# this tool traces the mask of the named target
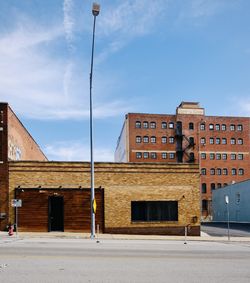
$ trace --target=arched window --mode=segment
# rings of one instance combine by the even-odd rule
[[[141,136],[136,136],[136,143],[141,143],[142,139]]]
[[[194,130],[194,124],[195,123],[191,122],[189,124],[189,130]]]
[[[214,130],[214,124],[209,124],[209,130]]]
[[[143,142],[146,143],[150,142],[149,141],[149,137],[148,136],[144,136],[143,138]]]
[[[157,137],[153,136],[150,138],[151,142],[152,143],[156,143],[156,138]]]
[[[238,171],[239,176],[240,175],[244,175],[244,169],[242,168],[241,167]]]
[[[243,144],[243,139],[241,138],[238,139],[238,144],[241,145]]]
[[[161,125],[162,129],[167,129],[167,123],[166,122],[162,122]]]
[[[202,183],[202,193],[206,194],[205,193],[207,192],[207,188],[206,183]]]
[[[201,175],[206,175],[206,168],[202,168],[201,171]]]
[[[192,147],[194,144],[194,137],[189,137],[189,142]]]
[[[137,128],[141,128],[141,122],[140,121],[136,121],[135,126]]]
[[[189,154],[189,162],[193,163],[195,159],[194,157],[194,153],[192,152],[190,153]]]
[[[163,144],[167,143],[167,137],[165,136],[162,137],[162,142]]]
[[[174,123],[173,122],[169,122],[169,129],[173,129],[174,127]]]
[[[149,122],[145,121],[143,123],[143,128],[148,128],[149,126],[148,127],[148,123]]]
[[[235,145],[236,143],[236,142],[235,138],[231,138],[230,143],[232,144],[230,145]]]
[[[215,183],[211,183],[211,190],[215,190]]]
[[[150,128],[155,129],[156,127],[156,122],[150,122]]]
[[[227,168],[223,168],[223,175],[228,175],[228,169]]]
[[[203,130],[204,132],[205,128],[205,123],[201,123],[200,126],[200,130]]]
[[[216,169],[212,168],[210,170],[210,175],[215,175],[215,170]]]

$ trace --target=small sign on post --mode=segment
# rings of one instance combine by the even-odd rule
[[[16,236],[18,236],[18,207],[22,207],[22,200],[20,199],[12,199],[11,202],[11,206],[16,208]]]
[[[11,202],[11,206],[14,207],[22,207],[22,200],[20,199],[12,199]]]

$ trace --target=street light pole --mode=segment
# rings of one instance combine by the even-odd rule
[[[93,123],[92,102],[92,87],[93,67],[94,48],[95,30],[96,16],[98,16],[100,11],[100,7],[97,3],[93,3],[92,9],[92,13],[94,17],[93,29],[92,44],[91,62],[90,79],[90,149],[91,169],[91,204],[90,202],[91,210],[91,239],[95,239],[95,215],[94,206],[95,201],[94,180],[94,169],[93,148]]]

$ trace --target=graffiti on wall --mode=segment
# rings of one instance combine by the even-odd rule
[[[8,159],[11,160],[21,160],[22,155],[22,151],[18,144],[14,141],[15,140],[10,137],[8,143]]]

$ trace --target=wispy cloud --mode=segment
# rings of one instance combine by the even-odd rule
[[[74,49],[73,45],[74,35],[74,29],[75,23],[73,15],[74,4],[73,0],[64,0],[63,5],[63,16],[64,14],[63,20],[65,36],[70,50],[72,50]]]
[[[231,0],[189,0],[184,3],[180,0],[180,10],[178,18],[178,21],[188,20],[186,19],[192,20],[196,22],[198,20],[206,20],[206,19],[215,15],[225,10],[225,9],[234,7],[237,1]]]
[[[49,160],[64,161],[89,161],[90,159],[90,153],[89,146],[75,141],[70,141],[66,142],[57,142],[51,145],[46,145],[44,151],[45,153],[49,159]],[[114,155],[113,150],[106,148],[100,148],[96,147],[94,150],[94,160],[97,161],[113,161],[114,159]]]
[[[144,36],[154,31],[154,29],[160,22],[162,17],[165,13],[168,6],[169,0],[157,0],[153,1],[135,0],[133,1],[129,0],[124,1],[118,1],[118,5],[113,5],[109,7],[104,11],[102,11],[102,15],[97,23],[101,28],[97,30],[99,30],[100,37],[101,36],[107,40],[107,47],[98,57],[97,61],[100,60],[100,61],[107,57],[111,53],[116,52],[122,48],[132,40],[139,36]]]
[[[88,72],[83,72],[80,67],[78,62],[74,61],[72,57],[57,57],[55,53],[54,45],[63,42],[64,30],[57,25],[49,29],[38,27],[32,21],[28,28],[19,26],[11,32],[0,35],[0,100],[9,102],[18,114],[29,118],[38,119],[88,119],[89,115],[88,91],[89,77]],[[126,108],[125,103],[111,98],[107,99],[108,93],[104,93],[100,86],[99,93],[99,98],[98,103],[94,103],[94,116],[98,118],[108,117],[122,113]],[[104,86],[107,82],[106,76],[99,76],[98,80],[98,84]],[[96,91],[96,97],[98,97],[98,92]],[[95,76],[97,81],[98,74]],[[100,103],[104,104],[101,107]]]

